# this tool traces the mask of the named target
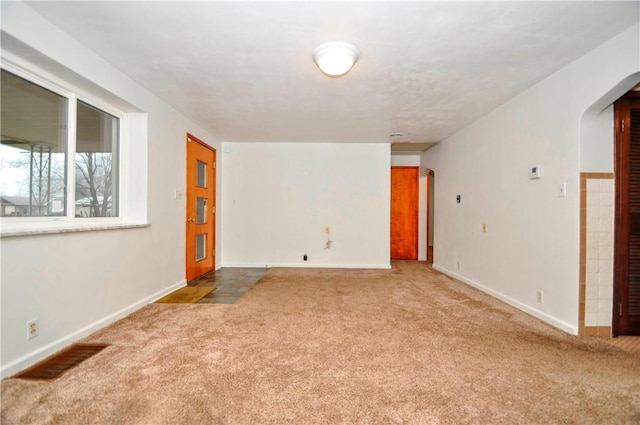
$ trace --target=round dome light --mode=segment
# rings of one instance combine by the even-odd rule
[[[327,42],[314,49],[313,58],[320,70],[327,75],[333,77],[338,77],[344,75],[351,69],[358,59],[359,53],[356,47],[348,43],[342,42]]]

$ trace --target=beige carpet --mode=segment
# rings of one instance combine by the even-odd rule
[[[493,299],[431,270],[425,264],[400,262],[390,271],[273,269],[235,305],[152,304],[86,340],[113,344],[52,383],[10,379],[2,382],[2,424],[484,424],[640,424],[640,359],[598,340],[584,340],[569,336]]]

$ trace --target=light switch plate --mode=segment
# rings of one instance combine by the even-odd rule
[[[558,196],[561,197],[566,197],[567,195],[567,191],[566,182],[565,182],[558,184]]]

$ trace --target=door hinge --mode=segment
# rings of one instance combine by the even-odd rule
[[[212,213],[215,214],[216,212],[216,207],[214,207],[216,206],[212,207]]]
[[[625,122],[626,121],[622,120],[620,122],[620,132],[625,132]]]
[[[622,316],[623,314],[623,304],[621,303],[619,303],[619,316]]]
[[[216,167],[216,162],[213,162],[212,164],[212,168],[215,169]]]
[[[216,257],[215,256],[215,247],[212,251],[212,256]]]

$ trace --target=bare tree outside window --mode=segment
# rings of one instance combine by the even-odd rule
[[[78,102],[77,109],[78,118],[77,135],[77,143],[75,159],[76,175],[76,194],[75,204],[77,217],[108,217],[117,215],[117,183],[116,179],[117,171],[113,166],[117,163],[119,120],[114,116],[82,102]]]
[[[82,153],[76,155],[76,215],[81,216],[83,212],[88,214],[91,217],[101,217],[112,216],[112,199],[111,195],[112,189],[112,153]]]

